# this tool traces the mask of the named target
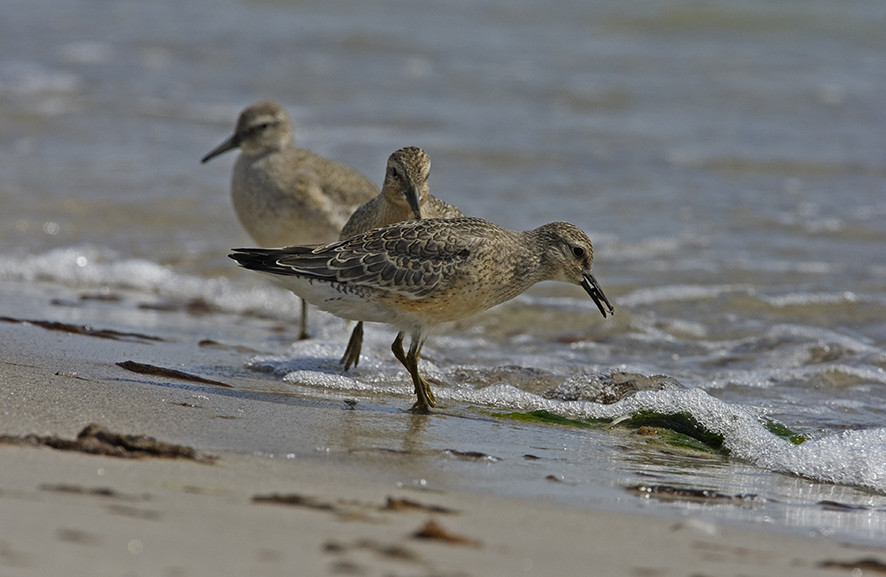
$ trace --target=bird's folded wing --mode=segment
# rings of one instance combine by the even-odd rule
[[[468,260],[481,239],[470,235],[447,233],[447,221],[426,221],[409,222],[373,230],[346,240],[319,246],[292,247],[272,250],[258,249],[241,249],[232,256],[244,267],[279,275],[299,275],[317,279],[384,290],[415,298],[423,297],[457,274],[458,266]]]

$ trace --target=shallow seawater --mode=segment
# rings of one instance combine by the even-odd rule
[[[421,145],[433,159],[431,191],[467,212],[519,230],[565,219],[583,228],[595,243],[595,274],[617,311],[605,320],[578,287],[544,283],[504,306],[436,331],[425,346],[423,366],[448,419],[463,419],[464,427],[418,426],[412,439],[427,435],[432,449],[482,453],[500,460],[449,457],[451,476],[478,488],[590,506],[686,513],[875,540],[886,534],[886,76],[886,7],[873,0],[849,4],[732,2],[535,2],[413,3],[163,1],[109,6],[42,0],[8,4],[0,32],[0,316],[63,322],[222,343],[234,352],[210,367],[198,356],[191,371],[212,376],[253,374],[241,393],[357,401],[357,408],[389,414],[409,405],[409,380],[389,352],[393,332],[369,326],[361,365],[345,374],[337,365],[349,332],[344,322],[314,311],[311,340],[293,343],[298,300],[226,259],[228,249],[252,244],[234,219],[227,190],[233,154],[201,166],[198,159],[230,134],[238,111],[258,99],[279,99],[294,118],[298,143],[352,165],[379,182],[387,155],[400,146]],[[723,450],[694,454],[670,450],[632,429],[516,421],[499,415],[543,411],[565,418],[610,420],[644,411],[687,414],[723,439]],[[638,392],[612,405],[563,398],[548,392],[614,371],[671,377],[685,389]],[[712,490],[722,498],[693,499],[628,488],[643,485]],[[764,426],[774,421],[806,440],[797,445]],[[382,429],[365,446],[386,448]]]

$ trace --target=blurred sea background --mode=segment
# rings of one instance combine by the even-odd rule
[[[344,374],[336,366],[349,334],[345,322],[315,311],[310,320],[313,339],[297,343],[298,300],[226,258],[229,248],[254,245],[235,219],[228,192],[233,153],[202,166],[199,159],[230,134],[241,109],[262,98],[281,101],[294,120],[297,144],[355,167],[380,185],[387,156],[401,146],[421,146],[432,156],[431,192],[472,215],[521,231],[558,219],[576,223],[595,241],[595,275],[617,310],[605,321],[580,288],[547,283],[496,309],[434,332],[425,347],[423,364],[444,407],[483,417],[462,432],[430,426],[425,442],[446,434],[502,462],[451,464],[466,484],[486,490],[587,506],[688,514],[879,542],[886,536],[886,6],[879,0],[824,1],[522,0],[349,2],[344,0],[176,1],[7,0],[0,31],[0,315],[158,334],[187,343],[168,364],[213,378],[251,375],[250,386],[273,398],[356,399],[371,410],[396,411],[411,404],[408,377],[389,352],[393,332],[370,325],[360,367]],[[723,440],[721,453],[694,457],[647,449],[608,430],[504,419],[486,421],[484,415],[535,412],[575,419],[610,419],[637,413],[680,414]],[[589,392],[612,374],[666,375],[678,384],[603,404]],[[649,498],[653,487],[708,489],[726,499]],[[197,339],[239,347],[215,364],[202,363]],[[523,453],[546,459],[557,483],[540,478]],[[286,453],[255,437],[241,441],[243,451]]]

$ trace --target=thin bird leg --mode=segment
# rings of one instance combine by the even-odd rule
[[[408,354],[404,353],[402,343],[404,335],[403,332],[399,332],[391,347],[393,354],[398,360],[405,367],[412,377],[416,394],[418,399],[411,409],[412,413],[421,413],[426,414],[430,412],[430,408],[436,405],[435,400],[428,384],[421,376],[418,372],[418,357],[422,344],[420,338],[413,338],[410,349]]]
[[[355,327],[350,338],[345,352],[339,363],[344,365],[344,370],[347,371],[352,365],[356,367],[358,365],[363,339],[363,322],[359,321]]]
[[[403,336],[403,332],[399,332],[395,340],[392,344],[391,348],[394,355],[397,359],[405,368],[409,368],[404,351],[402,346]]]
[[[406,358],[407,363],[406,367],[413,379],[417,400],[412,408],[412,412],[417,413],[430,413],[430,408],[436,406],[436,402],[434,396],[428,383],[420,374],[418,370],[419,355],[424,341],[416,335],[413,335],[409,352],[407,353]]]
[[[299,340],[305,340],[310,338],[307,331],[307,317],[308,303],[304,299],[300,299],[301,301],[301,316],[300,333]]]

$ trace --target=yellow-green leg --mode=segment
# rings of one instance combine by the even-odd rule
[[[399,332],[395,340],[392,344],[392,351],[394,355],[397,359],[404,367],[408,369],[408,367],[404,351],[402,345],[403,336],[403,332]]]
[[[362,348],[363,334],[363,322],[359,321],[353,331],[344,354],[340,361],[341,364],[344,364],[344,370],[347,371],[352,366],[357,366],[359,361],[360,353]]]
[[[392,345],[392,351],[395,356],[407,369],[413,380],[417,400],[411,410],[414,413],[421,413],[425,414],[430,413],[430,409],[436,405],[435,399],[430,387],[424,378],[418,373],[418,364],[421,347],[422,346],[421,339],[413,337],[410,348],[409,353],[404,353],[402,345],[403,333],[400,331]]]
[[[305,340],[310,338],[307,331],[307,316],[308,304],[304,299],[300,299],[301,301],[301,316],[300,333],[299,340]]]

